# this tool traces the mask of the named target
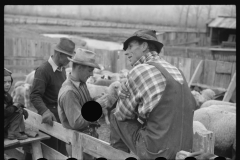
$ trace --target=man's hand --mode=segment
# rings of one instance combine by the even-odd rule
[[[48,110],[43,113],[42,118],[42,123],[46,123],[50,125],[51,126],[53,126],[53,121],[57,121],[55,117],[52,112],[48,109]]]
[[[130,96],[129,90],[128,90],[126,85],[124,81],[122,84],[121,82],[121,87],[118,94],[119,98],[122,99],[129,98]]]
[[[12,105],[16,107],[16,111],[14,112],[17,112],[21,114],[23,113],[23,110],[22,105],[23,104],[19,103],[16,102]]]

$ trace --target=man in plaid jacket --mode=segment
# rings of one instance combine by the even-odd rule
[[[129,153],[130,149],[134,153],[141,159],[154,159],[158,157],[163,157],[169,159],[174,159],[178,151],[183,150],[191,152],[193,140],[193,114],[196,107],[196,102],[189,88],[182,72],[176,67],[170,64],[160,57],[159,54],[163,46],[164,45],[157,40],[156,31],[143,29],[136,32],[124,42],[124,49],[133,67],[128,74],[126,83],[122,87],[122,94],[126,94],[126,97],[120,99],[115,103],[116,107],[112,112],[110,118],[111,125],[110,126],[111,131],[110,140],[113,147]]]

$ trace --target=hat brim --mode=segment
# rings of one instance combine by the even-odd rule
[[[76,61],[68,57],[68,58],[71,62],[83,65],[90,66],[91,67],[100,69],[100,67],[97,63],[93,63],[82,61]]]
[[[133,37],[129,37],[124,43],[123,46],[123,50],[125,50],[125,52],[128,47],[129,42],[131,42],[131,41],[136,39],[140,39],[148,41],[152,43],[156,46],[157,51],[159,54],[163,46],[163,44],[161,42],[153,40],[150,40],[138,37],[139,36],[131,36]]]
[[[74,55],[74,51],[73,53],[69,53],[60,49],[56,47],[53,49],[59,52],[63,53],[72,57]]]

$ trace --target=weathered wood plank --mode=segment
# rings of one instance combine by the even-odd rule
[[[202,83],[210,86],[213,86],[214,82],[215,75],[216,65],[216,61],[209,60],[205,60],[203,74],[203,79]]]
[[[214,154],[214,148],[215,138],[213,132],[209,131],[196,131],[193,136],[193,152],[202,151]]]
[[[191,63],[190,76],[190,80],[193,75],[197,67],[201,60],[202,59],[191,59]],[[193,82],[199,82],[196,78]],[[204,63],[204,62],[203,61],[203,63]]]
[[[197,66],[188,84],[189,88],[191,86],[194,81],[198,81],[198,78],[199,80],[201,73],[202,75],[203,67],[203,62],[205,61],[201,60]]]
[[[19,140],[19,143],[22,145],[35,142],[42,140],[48,139],[51,137],[41,132],[38,132],[38,136],[34,138],[30,138],[30,137],[27,139],[23,140]]]
[[[232,67],[231,78],[231,80],[233,76],[236,71],[236,63],[234,63],[236,62],[232,63]]]
[[[17,144],[20,143],[19,140],[15,139],[15,140],[4,139],[4,147],[9,147]]]
[[[227,102],[231,99],[234,89],[235,91],[236,85],[236,73],[235,73],[231,81],[227,90],[227,91],[224,96],[223,101],[227,101]]]
[[[82,139],[83,135],[78,133],[75,131],[73,135],[71,145],[72,143],[72,155],[69,155],[80,160],[83,160],[83,144]]]
[[[85,134],[83,134],[82,139],[82,146],[84,149],[85,150],[89,150],[96,153],[96,154],[101,155],[105,155],[103,156],[107,159],[125,159],[129,157],[133,157],[138,158],[137,156],[130,154],[127,153],[116,149],[112,147],[107,143],[105,143],[105,142],[95,138]],[[99,143],[99,141],[103,142],[101,143]]]
[[[38,160],[39,158],[43,158],[42,150],[41,146],[40,141],[35,141],[37,142],[33,142],[31,143],[32,147],[32,156],[33,160]]]
[[[7,158],[16,158],[18,160],[25,160],[25,154],[22,152],[18,150],[20,149],[15,149],[17,148],[13,149],[5,150],[4,153],[5,154],[9,157]]]
[[[187,58],[183,58],[179,57],[179,69],[181,69],[184,74],[185,77],[187,82],[191,81],[190,80],[190,76],[191,64],[191,59]]]
[[[214,86],[217,87],[228,89],[227,88],[231,80],[231,75],[230,74],[226,74],[216,73],[215,75]]]
[[[216,73],[220,73],[231,74],[232,72],[232,63],[229,62],[217,61],[216,68]]]
[[[26,123],[33,126],[34,127],[39,129],[50,135],[55,137],[69,144],[71,142],[72,138],[73,131],[62,127],[62,125],[60,123],[56,122],[53,123],[53,126],[49,126],[48,124],[41,123],[42,119],[42,116],[38,115],[40,114],[35,113],[32,111],[28,109],[25,109],[28,111],[29,115],[28,119],[25,120],[25,124]]]
[[[43,143],[41,143],[43,158],[45,158],[49,160],[67,160],[68,157],[67,157],[59,152],[50,147],[49,147]]]

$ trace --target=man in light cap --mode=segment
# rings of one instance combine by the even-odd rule
[[[176,153],[181,150],[191,151],[193,138],[193,114],[196,107],[196,102],[189,88],[182,72],[177,68],[158,56],[163,46],[163,44],[157,40],[156,31],[144,29],[136,32],[124,42],[124,48],[133,68],[129,72],[126,83],[122,85],[122,89],[120,93],[120,99],[115,103],[116,107],[111,113],[110,120],[110,140],[113,147],[129,153],[130,150],[143,160],[150,159],[154,159],[158,157],[163,157],[167,159],[175,159]]]
[[[30,95],[30,100],[33,105],[37,110],[42,117],[42,123],[45,123],[51,126],[53,125],[53,121],[60,122],[57,110],[57,105],[58,107],[57,100],[58,94],[63,82],[66,80],[66,74],[65,67],[69,62],[68,58],[73,56],[75,48],[75,43],[69,39],[65,38],[60,38],[60,42],[56,46],[54,49],[54,54],[50,56],[48,60],[39,66],[36,70],[34,77],[32,89]],[[52,137],[51,138],[42,142],[50,147],[66,155],[65,143],[61,141],[56,138]]]
[[[93,100],[90,94],[86,84],[87,79],[91,76],[93,76],[93,72],[94,68],[100,69],[99,65],[95,62],[96,54],[88,50],[78,48],[74,57],[69,59],[72,63],[72,71],[67,80],[63,83],[58,96],[58,111],[59,115],[62,125],[66,128],[76,130],[85,133],[94,137],[98,139],[98,134],[96,131],[96,127],[100,127],[98,123],[92,122],[87,121],[83,118],[81,110],[83,105],[87,102]],[[84,153],[82,158],[85,160],[90,160],[94,158],[88,154]],[[72,152],[70,145],[67,145],[67,152],[70,157]]]

